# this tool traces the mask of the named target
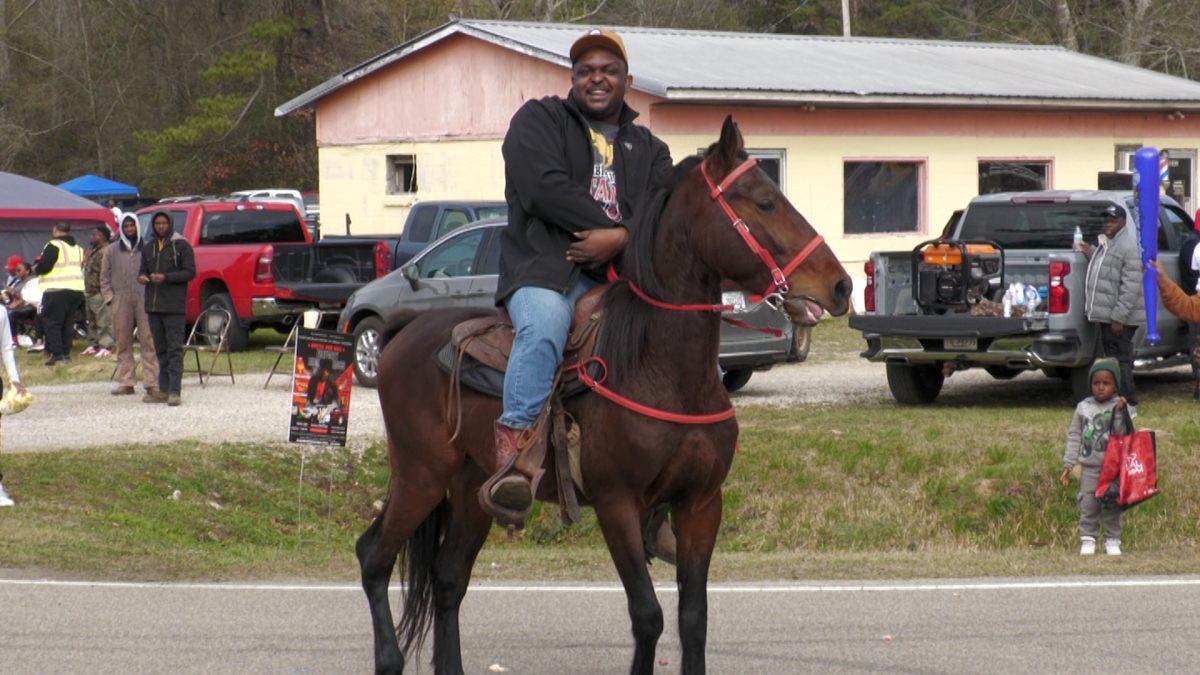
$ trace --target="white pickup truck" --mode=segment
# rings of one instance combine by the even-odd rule
[[[862,357],[886,365],[888,385],[896,401],[905,404],[934,403],[948,374],[967,368],[983,368],[997,379],[1009,379],[1024,371],[1039,370],[1050,376],[1069,379],[1076,400],[1090,394],[1085,373],[1099,352],[1098,333],[1083,312],[1087,256],[1071,249],[1076,227],[1093,246],[1102,228],[1102,209],[1114,203],[1127,209],[1127,227],[1139,227],[1132,193],[1124,191],[1048,191],[986,195],[974,198],[958,219],[950,222],[940,238],[908,251],[873,252],[865,266],[867,281],[864,300],[866,312],[850,318],[850,327],[861,331],[868,345]],[[1159,345],[1145,344],[1143,325],[1134,339],[1136,366],[1140,369],[1182,364],[1188,349],[1186,325],[1160,305],[1157,318]],[[1178,281],[1178,250],[1194,223],[1181,206],[1164,195],[1159,214],[1158,257],[1164,269]],[[1001,297],[1015,281],[1039,290],[1037,302],[1002,311]]]

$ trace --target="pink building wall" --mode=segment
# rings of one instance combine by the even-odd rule
[[[1159,137],[1192,139],[1200,135],[1200,119],[1192,115],[1182,120],[1170,119],[1162,112],[1088,112],[925,108],[895,109],[818,108],[808,111],[800,107],[696,106],[665,104],[655,107],[653,131],[658,135],[716,134],[725,115],[732,114],[744,134],[804,136],[960,136],[985,138],[1060,137]]]
[[[466,36],[454,34],[320,100],[317,105],[317,139],[319,146],[450,139],[493,139],[503,137],[512,113],[527,99],[550,95],[565,95],[570,85],[568,68]],[[1200,135],[1200,115],[1171,120],[1166,113],[922,108],[804,108],[798,104],[767,107],[739,106],[735,104],[672,103],[634,89],[628,96],[629,103],[642,114],[638,121],[661,135],[716,134],[725,115],[732,113],[746,134],[817,136],[902,136],[1033,137],[1194,138]],[[636,62],[631,69],[636,83]]]
[[[513,113],[525,100],[551,95],[566,95],[570,87],[570,69],[465,36],[455,35],[417,52],[388,67],[321,99],[317,105],[317,141],[319,146],[453,139],[493,139],[503,137]],[[651,103],[661,99],[633,90],[626,99],[641,115],[638,122],[649,125]]]

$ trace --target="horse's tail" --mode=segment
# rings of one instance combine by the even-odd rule
[[[387,343],[391,339],[416,318],[420,314],[415,310],[407,308],[403,308],[390,315],[381,336],[381,341],[378,349],[382,349]]]
[[[436,558],[444,535],[449,507],[448,502],[444,499],[416,529],[399,551],[399,567],[401,576],[405,579],[403,607],[401,618],[396,628],[396,634],[404,653],[411,654],[414,650],[419,651],[432,623],[434,612],[434,570]]]

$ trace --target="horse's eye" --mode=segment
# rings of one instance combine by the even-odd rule
[[[766,212],[770,211],[774,209],[775,205],[773,201],[768,199],[757,202],[756,206],[757,206],[759,210]]]

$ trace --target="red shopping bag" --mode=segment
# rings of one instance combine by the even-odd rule
[[[1128,440],[1123,451],[1120,466],[1118,503],[1123,509],[1127,509],[1160,493],[1157,485],[1156,448],[1156,439],[1153,431],[1138,431],[1127,436]]]
[[[1122,459],[1131,436],[1110,434],[1107,440],[1105,452],[1095,493],[1096,498],[1105,506],[1117,506],[1120,493],[1120,478]]]
[[[1105,453],[1095,494],[1102,504],[1108,506],[1119,506],[1123,509],[1127,509],[1159,493],[1157,486],[1156,439],[1154,431],[1138,430],[1125,435],[1110,434],[1107,440]],[[1126,421],[1127,428],[1132,428],[1132,421],[1127,416]]]

